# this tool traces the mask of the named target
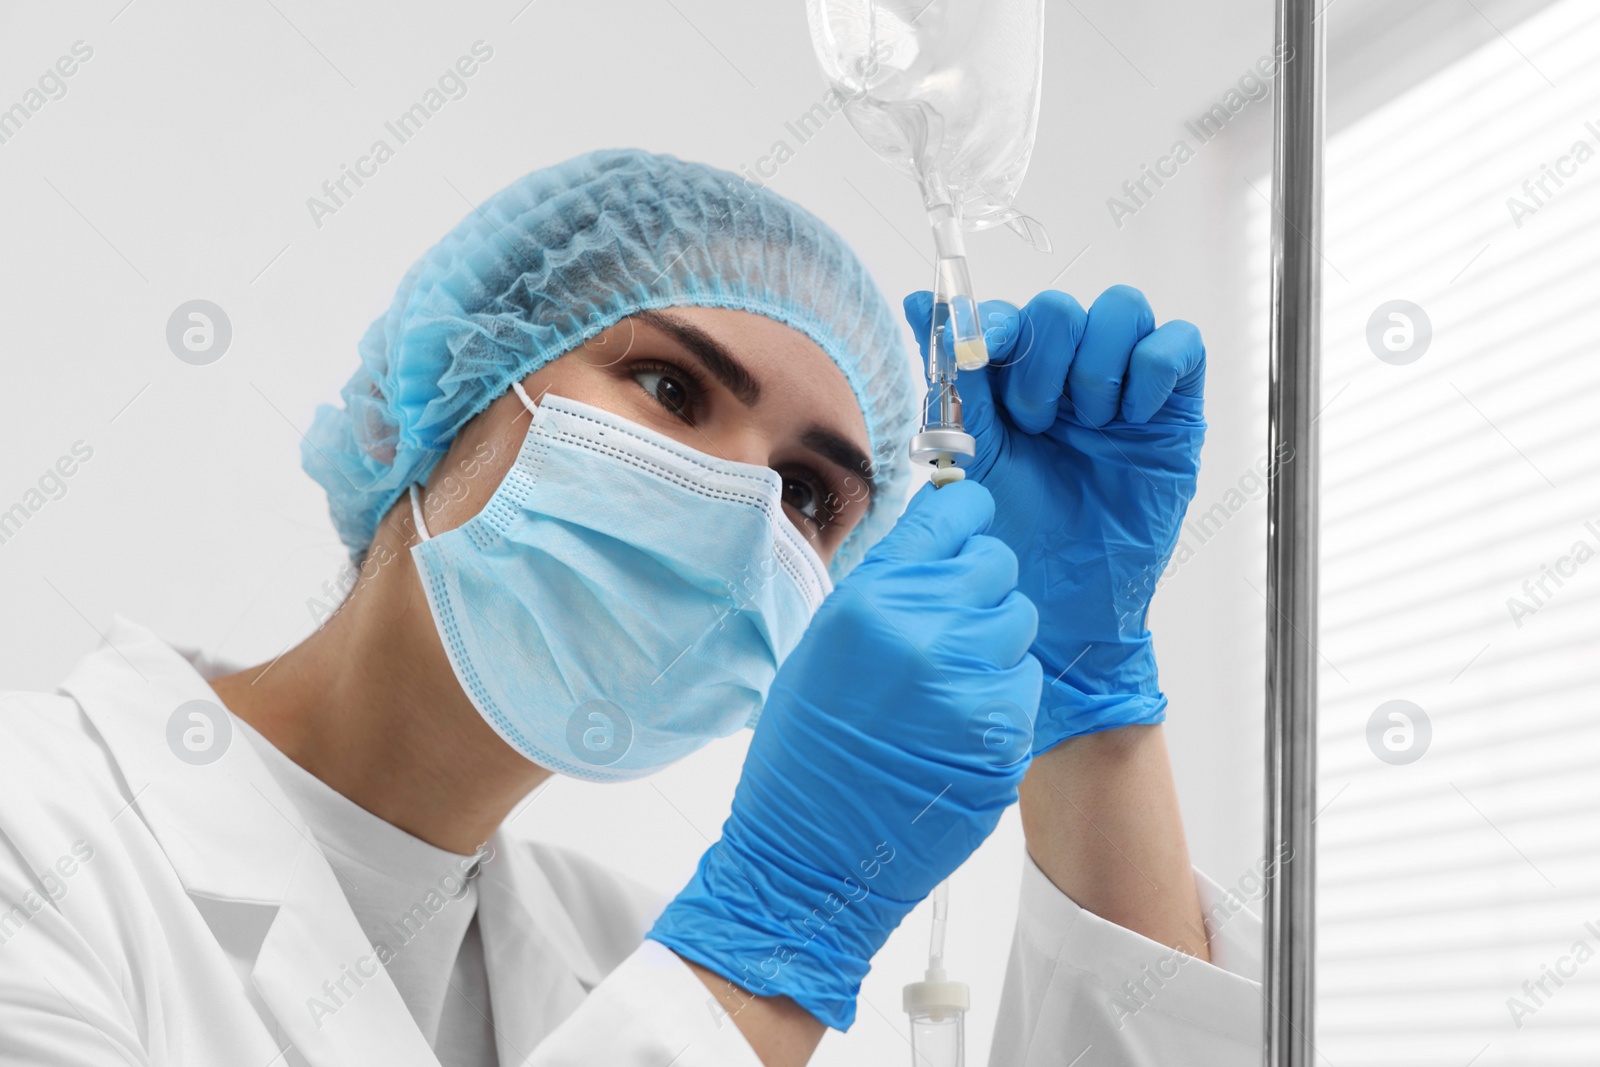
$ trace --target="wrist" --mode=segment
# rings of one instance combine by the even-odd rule
[[[757,1057],[765,1065],[802,1065],[809,1062],[826,1029],[825,1025],[802,1007],[786,997],[758,997],[716,973],[686,958],[685,964],[705,986],[715,999],[722,1012],[735,1023]]]
[[[1042,754],[1065,740],[1132,725],[1153,725],[1165,721],[1168,699],[1157,686],[1152,670],[1148,685],[1129,685],[1122,690],[1103,691],[1082,684],[1069,672],[1045,682],[1035,725],[1035,755]]]
[[[707,850],[689,884],[668,906],[647,935],[689,961],[719,975],[757,998],[787,997],[829,1027],[845,1031],[853,1023],[859,988],[878,949],[913,906],[875,892],[865,879],[818,877],[808,864],[762,862],[730,842],[725,829],[724,839]],[[790,867],[805,874],[799,877],[788,872]]]
[[[1190,865],[1162,730],[1160,726],[1134,726],[1074,738],[1033,761],[1020,792],[1021,819],[1029,856],[1055,887],[1081,907],[1113,923],[1201,959],[1207,959],[1208,942]]]

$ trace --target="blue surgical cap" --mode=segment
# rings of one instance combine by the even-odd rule
[[[691,306],[743,309],[787,324],[811,338],[844,372],[865,417],[878,491],[870,510],[837,552],[831,571],[841,577],[894,522],[909,474],[905,448],[916,416],[916,375],[903,344],[900,325],[861,262],[834,230],[792,202],[723,170],[636,150],[602,150],[528,174],[475,209],[407,272],[386,314],[370,325],[359,346],[361,365],[341,392],[345,407],[321,406],[302,445],[302,467],[327,490],[336,531],[357,560],[366,553],[381,519],[409,485],[424,479],[464,424],[525,376],[620,320],[641,310]]]

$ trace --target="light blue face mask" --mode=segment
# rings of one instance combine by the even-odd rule
[[[485,719],[519,753],[553,771],[588,780],[619,781],[641,777],[755,721],[779,664],[793,649],[831,585],[825,564],[781,510],[781,477],[767,468],[715,458],[598,408],[548,393],[537,406],[516,382],[512,387],[532,414],[531,426],[514,464],[480,513],[459,527],[429,538],[414,486],[410,494],[421,542],[412,549],[434,619],[458,681]]]

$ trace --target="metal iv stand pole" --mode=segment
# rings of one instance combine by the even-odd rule
[[[1288,445],[1294,451],[1269,488],[1267,574],[1266,811],[1267,881],[1264,966],[1264,1063],[1269,1067],[1314,1067],[1314,939],[1317,657],[1312,644],[1317,633],[1318,413],[1320,318],[1323,103],[1325,36],[1318,0],[1275,0],[1279,56],[1288,56],[1276,74],[1272,247],[1272,303],[1269,402],[1269,455]]]

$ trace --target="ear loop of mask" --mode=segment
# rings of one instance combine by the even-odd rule
[[[409,488],[409,495],[415,526],[423,542],[431,539],[423,514],[418,484],[414,483]],[[520,381],[512,381],[511,387],[529,413],[537,414],[537,405],[528,395]]]
[[[410,501],[413,513],[414,523],[423,543],[429,540],[431,536],[424,521],[417,484],[413,483],[409,488]]]

